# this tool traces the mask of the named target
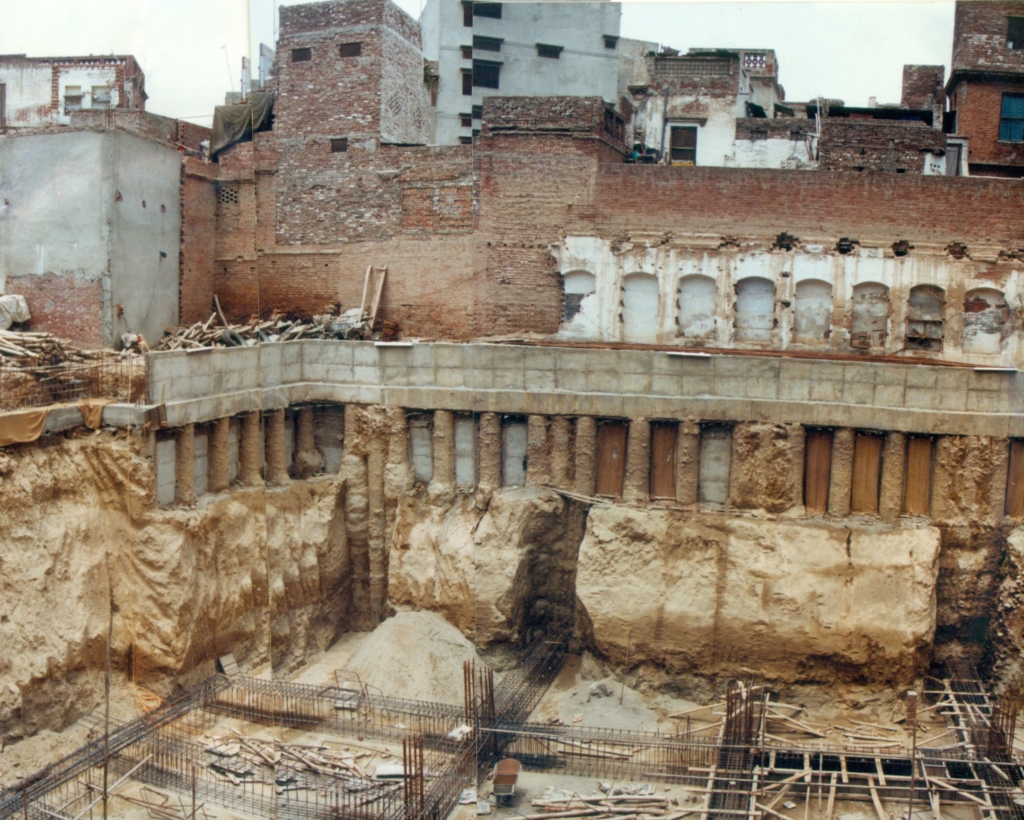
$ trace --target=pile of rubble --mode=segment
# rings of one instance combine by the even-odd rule
[[[290,319],[276,313],[265,321],[254,317],[244,324],[229,324],[223,321],[214,322],[219,317],[215,311],[206,322],[168,329],[154,350],[198,349],[202,348],[251,346],[261,343],[293,341],[301,338],[354,339],[364,339],[370,336],[370,321],[359,309],[352,309],[340,315],[326,314],[314,316],[310,320]],[[385,323],[384,336],[387,332],[389,323]]]
[[[654,787],[648,784],[636,789],[614,788],[610,783],[601,783],[602,794],[583,796],[554,788],[548,789],[541,798],[532,800],[531,805],[535,808],[542,809],[540,813],[525,815],[525,820],[546,820],[550,818],[586,818],[590,820],[645,820],[649,818],[660,818],[664,820],[678,820],[688,814],[695,813],[690,809],[681,810],[669,805],[668,798],[656,796]]]
[[[0,330],[0,367],[11,366],[22,368],[29,367],[33,368],[71,363],[93,363],[114,354],[109,350],[83,350],[46,332],[28,332]]]

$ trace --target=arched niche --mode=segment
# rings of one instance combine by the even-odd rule
[[[583,303],[586,296],[596,292],[596,276],[584,270],[575,270],[563,274],[563,288],[564,292],[563,309],[563,322],[570,322],[582,311]]]
[[[885,285],[877,282],[864,282],[853,287],[851,327],[851,346],[859,349],[884,348],[886,339],[890,304],[889,288]]]
[[[679,304],[677,320],[678,324],[678,335],[690,339],[707,339],[714,338],[717,289],[716,279],[702,275],[689,275],[680,280],[678,294]]]
[[[796,339],[806,341],[824,341],[828,339],[830,332],[832,309],[832,285],[826,281],[813,279],[805,279],[796,284],[794,298],[794,319],[793,332]]]
[[[622,287],[622,328],[624,341],[649,343],[657,341],[659,297],[659,284],[656,276],[643,273],[635,273],[624,276]]]
[[[1003,292],[992,288],[979,288],[968,291],[965,295],[963,314],[963,337],[962,344],[964,352],[991,354],[1000,354],[1002,340],[1006,334],[1009,315]]]
[[[773,281],[760,277],[748,277],[736,283],[736,292],[735,339],[741,342],[770,342],[774,325],[774,305],[775,287]]]

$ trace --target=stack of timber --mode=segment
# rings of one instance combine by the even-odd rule
[[[46,332],[27,332],[7,330],[0,330],[0,366],[31,367],[40,367],[71,363],[93,363],[115,355],[111,350],[83,350],[69,342],[58,338]]]

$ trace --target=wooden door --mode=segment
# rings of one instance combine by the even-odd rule
[[[805,451],[804,502],[807,514],[821,514],[827,511],[830,476],[833,435],[830,430],[808,430],[806,434]]]
[[[678,425],[671,423],[656,423],[652,425],[651,438],[650,498],[672,499],[676,498],[675,477],[675,451]]]
[[[621,497],[624,483],[625,463],[627,436],[627,425],[623,423],[604,423],[598,427],[598,456],[596,490],[597,496]]]
[[[909,515],[928,515],[930,511],[930,487],[932,452],[932,439],[928,437],[912,437],[908,439],[903,512]]]
[[[1006,515],[1016,518],[1024,517],[1024,440],[1011,440],[1006,503]]]
[[[882,444],[882,435],[867,433],[857,433],[855,441],[851,511],[855,513],[878,513],[878,507]]]

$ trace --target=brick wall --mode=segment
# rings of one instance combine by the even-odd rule
[[[955,9],[952,73],[962,69],[975,70],[1024,72],[1024,49],[1007,49],[1007,17],[1024,17],[1024,0],[1005,1],[985,0],[985,2],[957,2]]]
[[[181,203],[181,221],[179,321],[185,324],[209,319],[214,287],[214,253],[215,249],[217,196],[216,179],[217,165],[186,157],[182,172]]]
[[[752,132],[762,132],[767,133],[767,139],[793,139],[815,134],[815,124],[812,120],[788,117],[771,119],[763,118],[737,118],[736,123],[735,140],[749,140],[753,139]],[[799,137],[793,135],[798,133]]]
[[[938,65],[903,65],[901,105],[910,109],[930,109],[935,104],[944,105],[945,100],[944,85],[944,66]]]
[[[32,316],[27,328],[32,331],[44,331],[90,346],[103,346],[103,292],[101,280],[79,280],[72,276],[48,273],[41,275],[29,275],[7,278],[7,291],[25,296]]]
[[[1003,93],[1024,93],[1024,76],[1020,82],[978,81],[961,81],[953,90],[950,101],[957,112],[957,134],[968,137],[968,158],[971,163],[1013,165],[1024,166],[1024,143],[1000,142],[998,138]],[[991,174],[991,168],[984,171]]]
[[[822,120],[822,131],[819,143],[819,169],[824,170],[855,170],[899,172],[922,174],[925,152],[944,153],[946,145],[945,135],[923,123],[876,120],[859,120],[829,117]]]

